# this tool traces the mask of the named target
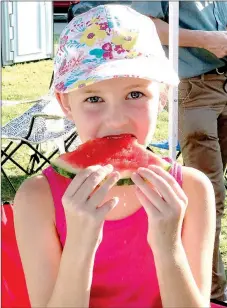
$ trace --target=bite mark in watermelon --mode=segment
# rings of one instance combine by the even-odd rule
[[[99,165],[104,166],[108,164],[113,164],[114,170],[119,172],[121,177],[117,184],[118,185],[130,185],[134,184],[131,179],[131,174],[140,167],[147,167],[150,165],[160,166],[167,171],[169,171],[172,165],[139,144],[135,136],[128,134],[123,134],[121,135],[109,136],[90,140],[85,143],[80,145],[75,151],[62,154],[52,162],[52,167],[61,175],[68,178],[72,178],[83,169],[93,165]]]

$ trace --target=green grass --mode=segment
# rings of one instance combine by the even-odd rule
[[[19,115],[24,113],[27,109],[28,109],[33,105],[30,103],[24,103],[22,104],[12,105],[8,105],[2,106],[2,126],[9,122],[11,120]]]
[[[46,60],[42,61],[20,64],[15,65],[11,66],[8,66],[2,69],[2,100],[26,100],[35,99],[47,93],[49,86],[53,70],[53,60]]]
[[[220,248],[224,264],[225,264],[226,274],[227,276],[227,198],[226,196],[225,203],[225,212],[224,216],[222,220],[222,230],[220,238]]]

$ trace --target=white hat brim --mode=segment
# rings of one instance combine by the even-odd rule
[[[171,63],[167,58],[163,57],[159,58],[150,56],[146,58],[142,57],[133,58],[133,59],[112,60],[101,64],[89,70],[84,71],[84,75],[80,76],[80,81],[71,82],[71,84],[63,92],[69,92],[78,88],[81,83],[85,86],[104,80],[115,78],[126,77],[131,77],[144,79],[148,80],[152,80],[172,86],[178,86],[180,81],[178,76],[172,67]],[[70,76],[70,71],[67,75]]]

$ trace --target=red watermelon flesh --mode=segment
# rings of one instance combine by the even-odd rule
[[[171,165],[160,157],[148,150],[143,146],[139,144],[135,136],[128,134],[123,134],[121,135],[109,136],[90,140],[85,143],[80,145],[75,151],[62,154],[57,159],[53,161],[52,165],[57,172],[67,177],[73,178],[79,171],[93,165],[99,165],[103,166],[108,164],[112,164],[115,170],[120,172],[121,176],[121,179],[126,179],[131,177],[132,172],[136,171],[140,167],[147,167],[150,165],[156,165],[161,167],[168,171],[171,167]]]

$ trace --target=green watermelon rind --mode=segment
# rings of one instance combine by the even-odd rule
[[[52,168],[59,174],[64,177],[71,179],[73,179],[76,175],[77,174],[68,171],[54,164],[52,164]],[[134,182],[130,179],[132,178],[122,178],[124,179],[120,179],[116,184],[116,186],[121,186],[125,185],[129,186],[130,185],[134,185]],[[172,167],[173,166],[169,163],[167,163],[164,168],[168,173]]]
[[[52,163],[52,167],[56,172],[64,177],[71,179],[72,179],[77,175],[71,172],[69,172],[64,169],[53,164]],[[126,178],[124,179],[120,179],[116,184],[116,186],[130,185],[134,185],[134,183],[130,178]]]
[[[66,170],[62,168],[57,166],[58,165],[52,164],[52,167],[56,172],[64,177],[71,179],[73,179],[74,178],[76,174],[73,173]]]

